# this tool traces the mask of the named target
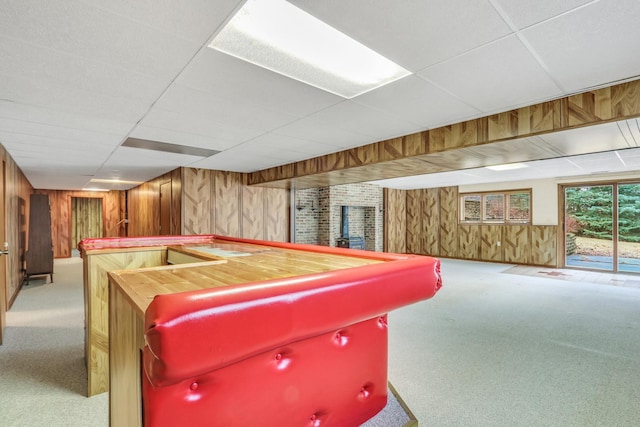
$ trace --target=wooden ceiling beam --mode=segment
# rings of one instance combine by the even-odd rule
[[[282,188],[309,188],[402,177],[517,161],[527,161],[564,156],[563,152],[533,146],[526,138],[538,135],[640,117],[640,80],[635,80],[479,118],[374,143],[318,157],[250,173],[247,177],[248,184]]]

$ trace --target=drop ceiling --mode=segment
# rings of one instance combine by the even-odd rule
[[[235,0],[194,0],[187,2],[70,0],[63,2],[27,0],[0,0],[0,141],[35,188],[58,189],[104,188],[125,189],[136,184],[90,183],[91,179],[106,180],[145,181],[181,166],[251,172],[548,100],[640,77],[640,25],[640,3],[636,0],[489,0],[483,1],[447,0],[391,2],[379,0],[326,1],[292,0],[296,5],[409,70],[412,75],[348,100],[206,47],[244,2]],[[588,146],[599,158],[553,159],[516,172],[540,169],[556,177],[578,168],[581,176],[596,169],[638,171],[640,163],[633,147],[613,151],[605,136],[616,132],[596,127],[544,136],[547,144],[563,146],[597,138]],[[219,151],[211,156],[149,150],[122,145],[130,138]],[[380,182],[400,188],[432,185],[423,181]],[[462,170],[476,183],[486,178],[484,170]],[[443,176],[432,175],[431,183]]]

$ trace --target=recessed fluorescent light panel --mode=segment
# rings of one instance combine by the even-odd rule
[[[213,40],[209,47],[343,97],[351,98],[387,84],[411,74],[410,72],[304,11],[283,0],[248,0],[245,4]]]
[[[89,181],[92,183],[98,183],[119,184],[131,184],[136,185],[144,183],[141,181],[131,181],[116,179],[102,179],[94,178]]]
[[[495,171],[503,171],[527,168],[528,166],[522,163],[513,163],[509,164],[506,164],[490,166],[484,168],[489,169]]]

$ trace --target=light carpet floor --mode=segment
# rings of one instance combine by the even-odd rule
[[[423,426],[640,426],[640,289],[603,285],[583,279],[575,281],[505,273],[512,265],[443,260],[444,287],[435,298],[390,313],[389,379]],[[79,258],[56,260],[53,285],[33,279],[31,286],[24,287],[7,316],[5,343],[0,349],[0,426],[108,426],[108,394],[87,398],[85,390],[82,267]]]

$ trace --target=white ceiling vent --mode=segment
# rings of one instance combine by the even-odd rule
[[[151,150],[177,154],[181,154],[204,157],[209,157],[219,153],[221,151],[195,147],[161,142],[135,138],[127,138],[122,146],[127,147]]]

